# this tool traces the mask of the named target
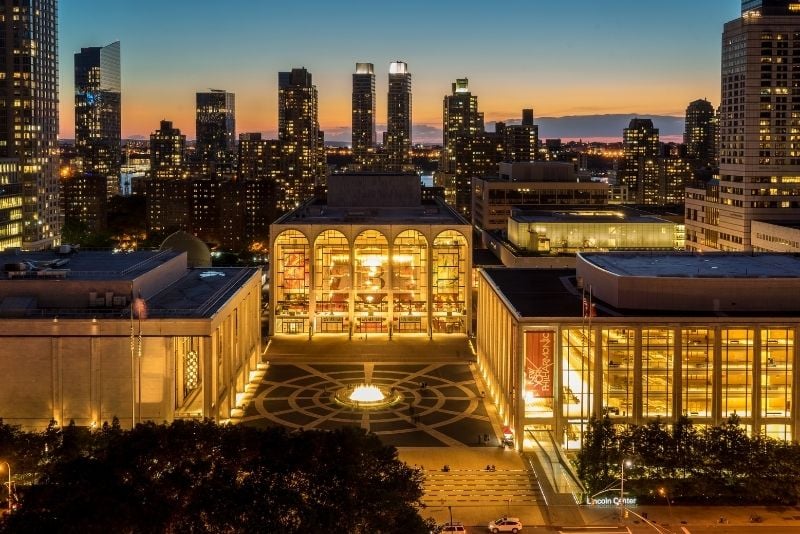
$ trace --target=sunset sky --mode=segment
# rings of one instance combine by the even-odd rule
[[[674,0],[663,2],[636,0],[578,0],[566,1],[517,0],[497,2],[464,0],[385,2],[355,0],[292,2],[267,0],[61,0],[60,5],[61,138],[73,138],[73,52],[121,40],[123,97],[123,137],[149,135],[163,118],[171,121],[192,139],[194,135],[194,93],[213,87],[236,93],[237,132],[255,131],[274,132],[277,128],[277,71],[306,66],[320,94],[319,117],[322,129],[333,131],[350,126],[351,77],[356,61],[375,63],[378,124],[385,124],[388,63],[394,60],[406,61],[413,76],[413,123],[441,126],[442,100],[454,79],[467,76],[487,121],[518,118],[523,107],[533,107],[536,117],[617,113],[682,115],[688,102],[702,97],[719,104],[720,38],[723,23],[739,16],[739,0]]]

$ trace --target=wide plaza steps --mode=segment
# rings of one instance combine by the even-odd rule
[[[527,470],[499,469],[492,471],[473,469],[451,470],[446,472],[441,470],[425,470],[423,503],[428,506],[508,504],[510,499],[512,505],[531,504],[540,504],[544,503],[535,475]]]

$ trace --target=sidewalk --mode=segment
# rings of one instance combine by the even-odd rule
[[[800,507],[760,506],[687,506],[643,505],[629,508],[631,512],[625,521],[626,525],[637,531],[646,524],[634,514],[644,517],[659,526],[675,532],[680,532],[682,526],[689,528],[693,526],[705,528],[726,526],[751,527],[755,530],[760,526],[779,526],[784,528],[795,527],[800,533]],[[618,521],[618,511],[612,507],[597,507],[581,506],[581,512],[588,525],[615,525]],[[724,522],[720,522],[720,518],[724,518]]]

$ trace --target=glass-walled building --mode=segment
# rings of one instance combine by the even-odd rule
[[[332,175],[328,200],[311,200],[278,220],[271,227],[272,238],[270,331],[274,334],[341,334],[354,335],[445,334],[468,333],[471,322],[471,227],[444,203],[421,204],[418,176],[414,175],[362,175]],[[367,207],[370,202],[397,202],[404,197],[414,199],[402,206]],[[367,192],[362,199],[337,196],[340,183],[357,195]],[[371,187],[377,193],[388,187],[382,194],[369,195]],[[354,181],[368,180],[353,188]]]
[[[541,253],[574,253],[589,250],[599,251],[618,250],[676,250],[683,247],[676,240],[676,223],[629,208],[618,207],[601,210],[579,209],[513,212],[508,221],[508,240],[521,251]]]
[[[750,256],[672,255],[637,255],[638,263],[624,260],[635,255],[592,254],[579,257],[577,270],[482,269],[479,285],[477,343],[478,363],[501,416],[525,445],[526,430],[550,430],[565,449],[580,448],[590,418],[608,415],[617,424],[644,424],[659,417],[668,424],[685,415],[698,425],[718,425],[734,414],[750,432],[785,440],[798,439],[800,412],[796,409],[800,379],[797,369],[800,305],[792,300],[800,290],[800,258],[777,255]],[[618,279],[616,286],[600,279],[603,275]],[[667,271],[680,267],[682,274]]]

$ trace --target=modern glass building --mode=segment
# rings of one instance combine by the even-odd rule
[[[749,432],[787,440],[797,439],[800,412],[797,408],[800,375],[797,368],[800,310],[795,297],[800,289],[800,259],[787,255],[703,255],[656,253],[578,255],[577,270],[484,269],[480,271],[477,340],[478,363],[502,417],[526,448],[527,431],[548,430],[565,449],[580,448],[590,418],[608,415],[615,424],[644,424],[657,418],[669,424],[685,414],[697,425],[717,425],[736,414]]]
[[[120,187],[121,145],[121,85],[120,62],[120,41],[101,47],[82,48],[80,52],[74,55],[75,97],[75,142],[79,157],[78,164],[78,172],[106,177],[108,198],[119,193]]]
[[[57,44],[57,0],[3,0],[0,4],[0,39],[5,44],[0,51],[0,69],[4,74],[0,79],[0,158],[18,158],[23,192],[23,247],[30,250],[48,248],[58,244],[60,240],[61,220],[59,204],[58,155],[58,67]]]
[[[512,212],[508,222],[508,240],[522,252],[553,253],[572,253],[588,250],[606,251],[611,250],[677,250],[679,246],[676,237],[678,233],[675,223],[658,217],[629,208],[617,207],[611,209],[580,209],[521,211]]]
[[[422,204],[419,178],[415,175],[389,175],[356,174],[330,176],[328,201],[311,200],[271,224],[270,331],[274,334],[308,334],[380,335],[390,338],[395,335],[467,334],[471,324],[471,233],[469,224],[442,202]]]

